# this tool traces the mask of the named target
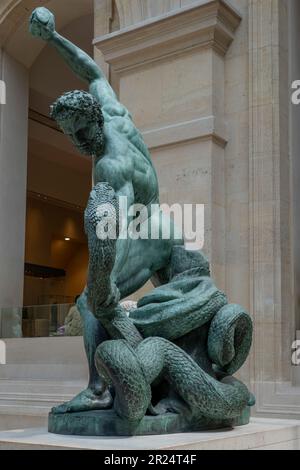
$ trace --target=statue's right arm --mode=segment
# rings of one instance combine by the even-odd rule
[[[56,49],[76,75],[81,79],[88,82],[91,91],[99,101],[102,107],[111,102],[116,102],[117,98],[114,92],[104,74],[94,60],[87,54],[68,40],[56,32],[55,32],[52,38],[49,42]]]
[[[90,87],[90,91],[98,100],[101,106],[118,103],[117,97],[114,92],[104,74],[94,60],[87,54],[73,43],[56,32],[55,27],[55,19],[53,14],[45,8],[41,7],[33,11],[30,20],[30,31],[32,35],[43,39],[53,46],[77,76],[88,83]]]

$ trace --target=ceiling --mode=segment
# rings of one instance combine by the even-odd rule
[[[32,8],[28,10],[27,6],[22,8],[22,4],[29,3],[24,1],[22,2],[13,2],[20,5],[8,12],[3,22],[0,26],[0,37],[4,34],[3,30],[9,25],[9,29],[4,44],[4,49],[14,58],[28,68],[30,68],[37,58],[45,46],[44,41],[35,39],[28,33],[28,21]],[[31,2],[36,6],[35,4],[43,4],[53,12],[56,17],[56,22],[57,30],[61,31],[69,24],[78,19],[89,15],[93,15],[94,11],[93,0],[52,0],[40,2]]]

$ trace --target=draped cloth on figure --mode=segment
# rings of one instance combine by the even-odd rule
[[[149,294],[143,297],[138,303],[138,308],[130,312],[130,317],[134,322],[135,325],[144,337],[155,336],[160,336],[170,340],[176,339],[211,321],[215,314],[227,303],[227,299],[224,293],[217,289],[210,277],[200,277],[198,269],[194,269],[177,276],[167,285],[156,288]]]
[[[165,283],[140,299],[137,305],[137,309],[132,310],[129,315],[138,329],[144,337],[155,336],[160,336],[170,340],[174,340],[181,337],[212,320],[215,315],[227,302],[226,295],[216,287],[213,281],[209,276],[209,264],[201,252],[187,252],[182,246],[174,247],[169,270]]]

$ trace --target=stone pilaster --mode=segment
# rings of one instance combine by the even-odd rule
[[[144,10],[142,21],[126,16],[125,2],[119,10],[120,24],[125,26],[118,31],[95,39],[94,44],[102,53],[111,70],[112,83],[121,100],[131,111],[137,125],[142,131],[149,147],[159,176],[162,202],[200,203],[205,204],[205,240],[204,249],[211,260],[214,277],[221,288],[225,287],[225,203],[224,150],[227,140],[224,115],[225,73],[225,57],[241,19],[237,12],[226,3],[221,1],[193,2],[182,7],[160,12],[159,16],[154,16],[152,10]],[[127,2],[127,6],[132,6],[133,2]],[[164,2],[156,2],[162,6]]]
[[[5,81],[7,92],[7,101],[5,105],[0,105],[0,257],[3,271],[1,275],[0,292],[0,308],[13,307],[22,307],[23,301],[24,261],[25,238],[26,190],[27,168],[27,127],[28,105],[28,71],[5,53],[3,51],[1,65],[1,79]]]
[[[291,345],[295,335],[291,246],[291,220],[289,140],[288,128],[289,114],[288,41],[288,25],[287,2],[283,0],[249,0],[249,55],[250,113],[249,117],[250,131],[249,161],[250,211],[250,271],[251,309],[254,318],[255,332],[255,340],[253,350],[253,381],[257,398],[257,412],[296,415],[300,413],[299,398],[290,385],[291,375]]]

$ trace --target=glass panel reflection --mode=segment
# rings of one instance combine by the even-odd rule
[[[0,309],[0,338],[26,338],[45,337],[68,336],[82,336],[82,325],[80,316],[75,303],[53,303],[51,304],[28,306],[20,308],[4,308]]]

